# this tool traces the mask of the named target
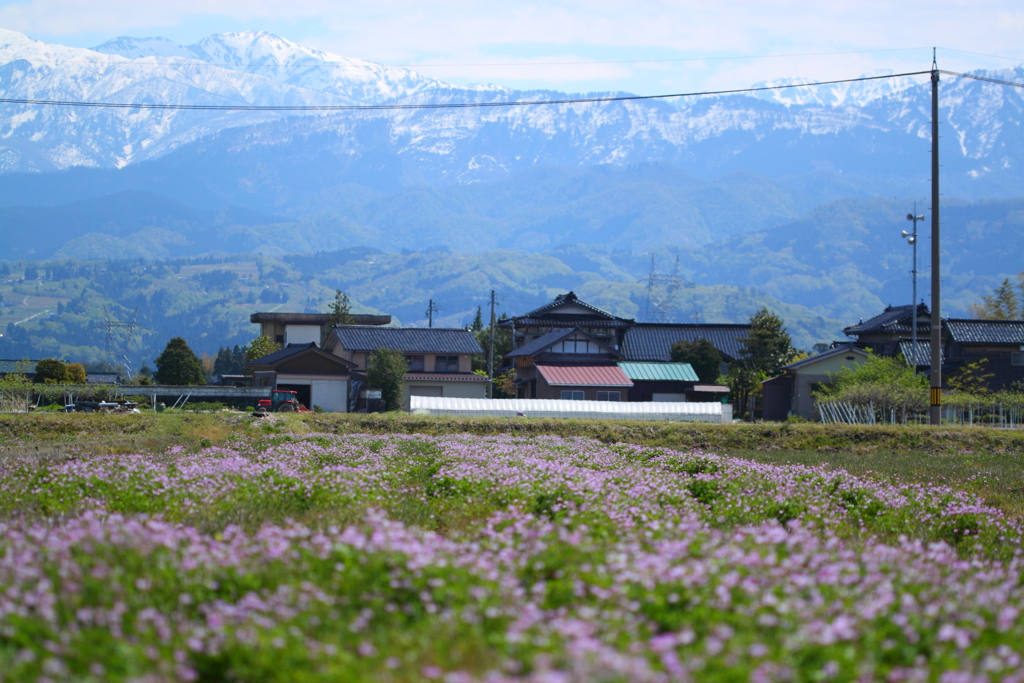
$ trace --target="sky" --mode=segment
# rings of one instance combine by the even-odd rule
[[[625,91],[644,95],[743,87],[790,76],[826,81],[888,70],[896,73],[929,69],[933,46],[938,47],[939,68],[956,71],[1011,68],[1024,62],[1024,4],[1019,1],[892,0],[767,0],[756,2],[560,0],[535,2],[366,0],[203,0],[0,0],[0,27],[21,32],[41,41],[88,48],[118,36],[163,37],[188,45],[210,34],[254,29],[268,31],[298,43],[344,56],[404,66],[456,84],[491,83],[519,88],[541,88],[572,92]]]

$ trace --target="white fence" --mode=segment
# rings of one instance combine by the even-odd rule
[[[433,415],[490,416],[495,417],[540,417],[672,421],[732,422],[732,405],[715,402],[702,403],[618,402],[535,399],[482,399],[410,396],[410,412]]]

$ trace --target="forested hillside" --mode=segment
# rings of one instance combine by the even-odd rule
[[[134,370],[152,361],[171,337],[183,336],[197,353],[215,354],[220,347],[246,344],[258,333],[248,316],[257,311],[326,311],[335,289],[345,290],[352,299],[354,312],[389,313],[401,324],[426,325],[425,312],[431,299],[441,307],[434,324],[461,327],[471,322],[479,305],[486,310],[490,289],[497,291],[498,313],[520,314],[569,290],[617,315],[644,318],[645,286],[630,272],[633,261],[617,263],[611,258],[576,246],[541,254],[506,250],[477,253],[447,251],[388,253],[366,247],[278,259],[254,256],[229,256],[157,261],[90,261],[70,260],[0,262],[0,330],[0,359],[55,357],[91,363],[108,360],[106,322],[127,323],[134,319],[137,325],[127,353]],[[724,285],[694,286],[680,290],[679,318],[689,321],[696,311],[704,322],[744,321],[763,304],[774,308],[785,318],[797,344],[806,347],[835,336],[842,325],[802,307],[793,306],[749,288]],[[125,344],[127,329],[118,325],[111,330],[114,352]]]

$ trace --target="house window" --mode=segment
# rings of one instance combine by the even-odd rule
[[[595,343],[584,340],[567,340],[557,344],[552,347],[552,352],[556,353],[577,354],[591,354],[600,353],[600,347]]]
[[[1016,366],[1024,366],[1024,351],[1019,352],[1011,352],[1011,365]]]
[[[277,344],[284,344],[285,339],[283,334],[280,334],[275,336],[275,340]]]
[[[443,356],[439,355],[435,357],[435,372],[459,372],[459,358],[457,355],[449,356]]]
[[[405,358],[407,362],[408,372],[423,372],[425,369],[425,359],[424,355],[406,355]]]
[[[561,393],[561,400],[584,400],[584,391],[564,390]]]
[[[620,391],[597,391],[597,401],[620,402]]]
[[[889,344],[886,342],[879,342],[874,344],[874,352],[880,356],[889,356]]]

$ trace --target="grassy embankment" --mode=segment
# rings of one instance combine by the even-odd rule
[[[1024,514],[1024,432],[962,427],[878,426],[870,427],[805,424],[724,425],[695,423],[656,423],[621,421],[481,418],[436,418],[398,414],[346,415],[330,414],[274,416],[267,422],[227,413],[190,415],[79,415],[45,414],[0,416],[0,464],[6,454],[36,454],[45,458],[61,459],[71,452],[122,453],[159,450],[174,444],[190,446],[222,442],[235,434],[269,431],[288,433],[394,433],[439,435],[464,433],[478,435],[505,433],[588,437],[607,443],[629,443],[686,450],[693,448],[770,463],[824,464],[893,481],[942,484],[976,493],[995,506],[1015,514]]]

